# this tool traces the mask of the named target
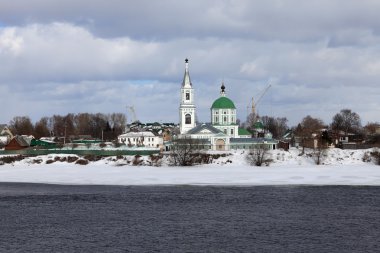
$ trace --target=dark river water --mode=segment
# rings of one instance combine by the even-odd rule
[[[268,186],[248,187],[154,186],[129,187],[111,186],[64,186],[52,185],[0,183],[0,252],[340,252],[380,252],[380,187],[334,186],[288,186],[272,187]]]

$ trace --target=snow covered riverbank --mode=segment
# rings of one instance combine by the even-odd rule
[[[271,154],[273,161],[269,167],[257,167],[249,166],[244,159],[245,155],[242,151],[234,152],[229,156],[214,160],[212,164],[190,167],[175,167],[163,166],[159,167],[149,166],[135,166],[127,165],[118,160],[104,159],[84,165],[58,161],[47,165],[46,160],[51,159],[51,156],[42,156],[37,158],[43,161],[39,164],[33,163],[28,159],[0,166],[0,182],[20,182],[62,184],[128,185],[179,185],[183,184],[198,185],[302,185],[306,184],[315,185],[380,185],[380,167],[371,162],[363,162],[362,159],[366,150],[349,150],[331,149],[328,154],[323,160],[324,165],[315,165],[313,160],[308,156],[299,156],[299,150],[293,149],[288,152],[276,150]]]

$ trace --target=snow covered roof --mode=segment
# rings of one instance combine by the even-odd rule
[[[122,134],[117,137],[121,138],[142,137],[153,137],[157,136],[152,132],[148,131],[141,131],[139,132],[130,132],[123,134]]]
[[[273,143],[273,144],[277,143],[277,141],[273,139],[263,138],[231,138],[230,141],[230,143],[250,143],[255,144],[260,143]]]

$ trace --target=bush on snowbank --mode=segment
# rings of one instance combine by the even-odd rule
[[[81,159],[83,158],[79,159],[74,163],[77,164],[82,165],[86,165],[90,162],[86,159]]]
[[[370,153],[374,160],[377,165],[380,165],[380,152],[379,150],[375,150]]]
[[[268,146],[260,145],[259,146],[250,150],[246,156],[246,159],[250,165],[258,166],[262,166],[264,163],[267,167],[273,160],[269,158],[268,159],[268,155],[269,149],[266,147]]]
[[[24,159],[24,156],[20,155],[15,155],[17,156],[8,156],[0,157],[0,165],[5,164],[14,163],[12,162],[20,161]]]

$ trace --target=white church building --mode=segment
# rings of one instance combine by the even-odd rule
[[[210,109],[211,111],[211,123],[196,124],[196,117],[195,94],[193,85],[190,78],[188,58],[185,61],[185,72],[181,88],[180,104],[179,109],[179,123],[180,133],[177,138],[182,139],[195,139],[202,140],[203,146],[207,149],[212,150],[223,151],[254,148],[255,145],[266,145],[270,149],[277,149],[277,142],[276,140],[269,138],[252,138],[252,134],[243,128],[239,128],[237,121],[236,107],[233,101],[227,97],[224,83],[221,84],[220,97],[213,102]]]

